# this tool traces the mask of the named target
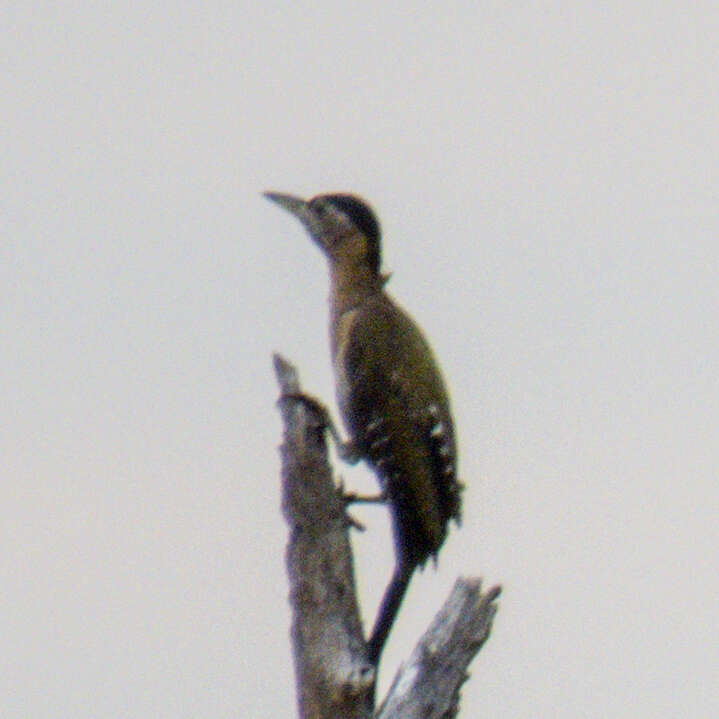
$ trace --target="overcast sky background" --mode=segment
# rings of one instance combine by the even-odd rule
[[[307,195],[333,190],[355,191],[372,201],[382,221],[391,292],[426,328],[448,379],[458,428],[465,522],[449,536],[437,569],[416,577],[382,663],[383,690],[461,573],[505,586],[495,627],[463,691],[462,717],[706,717],[719,715],[719,529],[719,338],[719,6],[714,2],[460,2],[434,5],[331,2],[229,3],[6,3],[2,10],[0,134],[0,717],[293,717],[295,710],[277,454],[281,433],[270,354],[278,349],[298,365],[305,388],[334,402],[327,338],[327,268],[297,223],[259,196],[265,188]],[[363,616],[370,623],[393,564],[389,528],[381,507],[355,511],[370,529],[355,540]],[[375,483],[366,468],[340,468],[346,482],[364,491]]]

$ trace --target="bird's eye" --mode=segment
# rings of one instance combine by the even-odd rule
[[[311,209],[320,217],[326,216],[327,211],[327,207],[325,203],[320,200],[310,201]]]

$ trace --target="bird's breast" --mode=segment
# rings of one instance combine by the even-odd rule
[[[354,324],[359,314],[358,308],[342,313],[333,323],[331,342],[332,347],[333,365],[337,399],[341,414],[346,424],[350,407],[350,393],[352,389],[353,379],[350,375],[350,370],[347,359],[347,354],[350,345],[349,338]]]

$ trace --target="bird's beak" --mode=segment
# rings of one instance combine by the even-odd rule
[[[263,193],[264,197],[272,201],[281,207],[294,215],[306,225],[307,219],[307,202],[301,198],[292,195],[273,192],[268,191]]]
[[[268,191],[263,193],[264,197],[272,201],[295,216],[302,224],[306,229],[315,243],[325,252],[327,252],[326,242],[324,240],[324,236],[323,229],[315,213],[311,211],[308,201],[302,199],[296,196]]]

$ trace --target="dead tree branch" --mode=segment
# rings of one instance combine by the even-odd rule
[[[377,714],[377,719],[447,719],[456,715],[459,704],[460,688],[468,676],[466,668],[488,638],[497,608],[495,601],[501,590],[497,586],[482,594],[480,580],[475,578],[459,578],[448,599],[416,646],[408,662],[400,667],[384,702]]]
[[[345,503],[335,485],[328,460],[323,424],[306,403],[296,400],[301,391],[295,368],[276,354],[274,362],[281,393],[280,404],[284,425],[284,440],[281,448],[282,464],[282,508],[290,530],[286,557],[292,612],[292,638],[299,708],[301,719],[367,719],[373,715],[375,670],[368,661],[357,599]],[[467,678],[466,668],[489,635],[496,608],[499,587],[482,594],[479,579],[461,579],[414,651],[408,663],[401,667],[377,715],[378,719],[420,718],[443,719],[456,715],[460,687]]]

